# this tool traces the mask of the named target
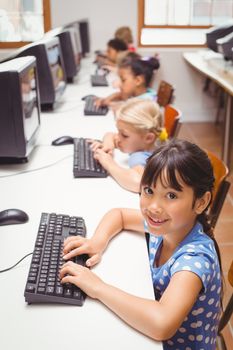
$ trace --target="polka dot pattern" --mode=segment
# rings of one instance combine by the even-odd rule
[[[149,249],[149,258],[151,271],[156,297],[158,300],[166,289],[171,279],[176,272],[189,273],[194,273],[199,277],[202,283],[202,290],[191,310],[174,336],[170,339],[163,342],[163,349],[177,350],[215,350],[216,345],[216,336],[218,327],[220,310],[221,276],[218,261],[213,242],[203,231],[201,224],[197,223],[178,248],[164,265],[158,267],[154,267],[154,263],[158,249],[163,243],[163,237],[150,234]],[[174,305],[178,304],[176,299]]]

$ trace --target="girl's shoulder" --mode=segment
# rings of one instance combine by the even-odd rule
[[[217,253],[216,253],[213,240],[203,232],[202,227],[198,222],[194,228],[174,253],[168,264],[170,268],[171,275],[179,271],[191,271],[198,275],[202,281],[204,288],[207,288],[208,284],[212,282],[213,278],[220,282],[220,278],[221,274],[220,269]]]
[[[180,244],[177,250],[178,255],[189,254],[193,256],[197,255],[198,256],[203,257],[208,256],[212,259],[215,259],[216,255],[217,255],[214,246],[214,242],[203,230],[202,226],[198,221],[191,231],[184,239]]]
[[[152,153],[153,152],[145,151],[137,151],[139,152],[134,152],[130,154],[129,155],[128,163],[130,168],[140,165],[144,167],[148,158]]]
[[[147,99],[149,99],[155,101],[157,96],[156,92],[155,90],[151,88],[147,88],[146,92],[138,96],[138,98]]]

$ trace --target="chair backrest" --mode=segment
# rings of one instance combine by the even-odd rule
[[[174,87],[170,84],[165,81],[162,80],[159,85],[158,87],[157,94],[157,102],[160,106],[164,107],[170,103],[172,102],[174,90]]]
[[[179,131],[181,124],[180,122],[181,112],[173,106],[169,105],[168,105],[164,107],[164,125],[167,131],[169,139],[170,138],[172,138],[176,137]]]
[[[226,346],[222,333],[221,333],[229,321],[233,313],[233,291],[229,300],[224,311],[223,310],[222,316],[221,316],[218,330],[217,347],[220,350],[225,350],[227,349]],[[231,287],[233,288],[233,260],[230,267],[230,268],[228,272],[228,280]]]
[[[212,203],[210,208],[211,222],[212,227],[215,227],[216,223],[221,211],[224,202],[228,191],[230,186],[230,183],[226,180],[227,174],[228,176],[229,171],[227,167],[223,161],[216,156],[216,155],[209,151],[207,151],[208,156],[212,164],[214,173],[215,180],[213,194]]]

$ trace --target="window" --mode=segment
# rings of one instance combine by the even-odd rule
[[[0,0],[0,48],[12,48],[21,46],[28,42],[35,41],[41,39],[46,31],[47,31],[51,28],[50,19],[50,0]]]
[[[208,28],[214,25],[233,24],[233,0],[138,0],[138,10],[139,46],[197,46],[205,45],[205,33]]]

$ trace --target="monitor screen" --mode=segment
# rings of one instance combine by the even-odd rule
[[[37,95],[36,74],[35,67],[30,67],[29,69],[24,71],[20,76],[20,83],[21,87],[22,99],[24,121],[24,130],[26,142],[28,142],[31,138],[38,126],[39,114],[39,103]]]
[[[59,45],[55,45],[53,46],[47,47],[47,51],[49,63],[52,75],[53,81],[54,86],[55,90],[59,89],[62,84],[62,86],[64,85],[64,81],[65,79],[61,62],[60,54],[60,50]]]
[[[0,117],[0,162],[4,163],[7,162],[15,163],[27,161],[29,155],[35,146],[37,135],[40,125],[40,98],[38,86],[37,71],[36,58],[32,56],[26,56],[10,60],[1,64],[0,65],[0,106],[1,110]]]

